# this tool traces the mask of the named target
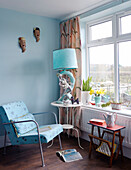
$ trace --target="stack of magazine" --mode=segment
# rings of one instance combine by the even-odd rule
[[[83,159],[79,152],[76,151],[76,149],[67,149],[69,150],[57,151],[56,153],[57,157],[58,155],[62,160],[66,162],[70,162],[78,160]]]

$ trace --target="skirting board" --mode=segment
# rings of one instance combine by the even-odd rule
[[[4,147],[4,136],[0,136],[0,148]],[[7,135],[7,139],[6,146],[7,146],[11,145],[10,141]]]
[[[131,148],[126,148],[128,147],[123,146],[123,155],[126,157],[131,159]],[[89,137],[87,132],[81,131],[81,138],[86,140],[89,141],[90,141]]]

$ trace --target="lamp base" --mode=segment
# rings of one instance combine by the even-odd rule
[[[63,104],[62,103],[66,105],[71,102],[72,93],[71,95],[71,93],[74,87],[75,81],[75,80],[72,73],[69,71],[63,70],[65,71],[61,71],[63,72],[57,74],[57,75],[59,79],[59,84],[64,90],[63,94],[61,96],[58,100],[59,101],[55,101],[59,104]],[[69,77],[70,81],[70,83],[68,82],[69,81],[61,76],[66,75],[66,77]]]

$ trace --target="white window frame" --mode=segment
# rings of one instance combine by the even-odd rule
[[[118,29],[118,37],[123,38],[127,38],[131,36],[131,33],[122,34],[121,31],[120,18],[123,17],[130,15],[131,15],[131,11],[126,11],[128,12],[124,12],[117,15]]]
[[[86,33],[86,41],[87,59],[87,68],[88,68],[87,72],[87,76],[90,76],[90,65],[89,50],[87,50],[91,47],[100,46],[110,44],[114,44],[114,82],[115,90],[114,88],[115,96],[115,101],[119,102],[119,66],[119,48],[118,43],[122,42],[131,41],[131,33],[123,34],[121,34],[120,23],[120,18],[129,15],[131,15],[131,10],[126,12],[124,11],[120,13],[116,13],[112,15],[105,17],[100,18],[96,20],[91,21],[86,23],[86,28],[87,26]],[[112,37],[109,37],[96,40],[91,40],[90,31],[90,27],[94,25],[101,23],[112,20]]]
[[[99,19],[95,21],[93,21],[88,24],[87,25],[87,36],[88,34],[87,39],[87,46],[89,47],[96,46],[98,44],[104,44],[110,42],[113,37],[114,36],[111,37],[94,40],[91,40],[90,29],[90,27],[98,24],[101,23],[107,22],[112,20],[112,16],[107,17],[102,19]]]

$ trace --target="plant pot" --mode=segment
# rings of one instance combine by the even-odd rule
[[[89,95],[90,91],[82,91],[82,96],[81,94],[82,98],[82,102],[83,104],[87,104],[91,101],[91,97],[90,93]]]
[[[94,97],[95,101],[95,104],[97,107],[100,102],[101,104],[101,96],[96,96]]]
[[[112,110],[121,110],[121,103],[111,103]]]

